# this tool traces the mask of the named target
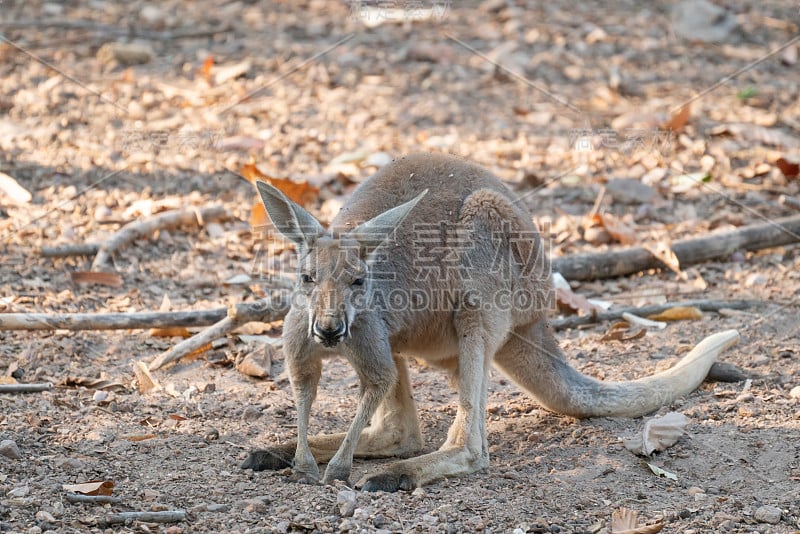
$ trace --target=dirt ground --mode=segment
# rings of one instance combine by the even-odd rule
[[[0,194],[0,312],[120,312],[158,310],[167,295],[172,310],[201,309],[254,300],[266,290],[254,271],[265,250],[262,235],[250,228],[253,186],[231,173],[253,161],[268,175],[308,181],[322,189],[308,208],[327,221],[342,198],[388,158],[419,150],[452,152],[486,165],[523,197],[557,256],[619,247],[588,235],[579,225],[606,186],[601,208],[625,220],[642,240],[692,237],[798,213],[782,197],[799,199],[800,181],[780,169],[777,160],[800,158],[800,116],[797,42],[767,57],[798,34],[797,2],[743,0],[724,3],[735,26],[716,43],[701,42],[707,30],[688,37],[670,2],[384,2],[377,11],[333,1],[123,2],[72,0],[64,3],[0,2],[0,118],[0,169],[34,195],[28,203]],[[99,532],[98,519],[120,511],[186,510],[187,520],[169,525],[141,522],[107,528],[114,532],[610,532],[611,513],[622,507],[638,511],[643,521],[664,520],[664,532],[737,532],[786,533],[800,531],[800,401],[795,388],[800,385],[800,246],[791,245],[754,252],[739,251],[713,262],[683,268],[683,277],[665,269],[609,280],[572,284],[583,295],[625,306],[697,298],[758,300],[747,310],[706,313],[702,320],[683,321],[629,342],[601,342],[607,323],[557,333],[570,361],[586,374],[609,380],[636,378],[667,367],[705,335],[736,327],[743,339],[722,357],[744,369],[751,383],[710,383],[659,412],[680,411],[691,419],[684,438],[648,461],[678,476],[676,481],[658,477],[621,442],[641,429],[643,420],[603,419],[580,421],[546,412],[497,373],[489,395],[490,469],[407,493],[357,493],[353,516],[341,517],[340,487],[297,485],[283,473],[255,473],[238,468],[250,449],[293,438],[296,415],[280,357],[267,380],[248,378],[226,362],[255,348],[234,335],[196,359],[154,374],[166,391],[140,395],[131,369],[134,361],[151,359],[179,341],[142,331],[84,332],[0,332],[0,373],[24,382],[51,382],[59,386],[42,393],[0,394],[0,440],[12,440],[20,451],[0,453],[0,532]],[[128,222],[163,207],[223,205],[231,216],[213,228],[164,230],[113,255],[113,269],[123,278],[121,287],[76,283],[70,272],[89,270],[91,257],[43,258],[40,246],[102,241]],[[358,384],[346,362],[329,362],[311,421],[314,433],[344,429],[354,413]],[[454,396],[439,372],[411,365],[427,450],[438,448],[455,413]],[[63,484],[111,480],[120,503],[105,505],[68,502]],[[129,65],[100,51],[105,43],[130,41],[152,51],[142,64]],[[353,480],[379,469],[385,461],[355,461]],[[763,505],[780,509],[778,522],[763,523]],[[250,283],[223,283],[238,275],[252,275]],[[691,100],[689,118],[675,111]]]

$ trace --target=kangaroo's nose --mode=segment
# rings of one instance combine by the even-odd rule
[[[315,321],[313,327],[313,334],[317,341],[328,347],[333,347],[346,335],[346,326],[344,322],[339,320],[334,320],[332,321],[325,321],[322,325],[320,321]]]

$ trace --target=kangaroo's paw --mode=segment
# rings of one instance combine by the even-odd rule
[[[410,491],[416,487],[410,475],[387,472],[362,478],[356,485],[357,488],[367,492],[383,491],[388,492],[395,492],[399,490]]]
[[[282,446],[275,447],[251,452],[241,465],[241,469],[251,469],[255,471],[272,470],[279,470],[292,466],[294,453],[294,448]]]
[[[337,467],[329,464],[325,472],[322,482],[325,484],[332,484],[335,480],[344,481],[348,486],[352,486],[349,481],[350,471],[351,471],[349,467]]]

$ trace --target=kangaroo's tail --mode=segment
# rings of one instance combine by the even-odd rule
[[[695,390],[702,382],[720,353],[738,341],[739,335],[736,330],[728,330],[707,337],[673,367],[665,371],[648,377],[626,382],[603,382],[584,375],[567,363],[554,337],[542,320],[534,324],[516,330],[495,358],[495,364],[515,382],[534,396],[543,406],[556,412],[580,418],[600,416],[636,417],[647,414]]]

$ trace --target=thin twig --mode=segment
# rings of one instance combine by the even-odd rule
[[[117,504],[122,502],[122,498],[104,495],[87,495],[72,493],[66,493],[66,499],[71,502],[76,503],[105,504]]]
[[[174,347],[155,358],[147,367],[151,370],[156,370],[169,363],[176,361],[189,354],[205,346],[214,340],[227,334],[239,326],[254,321],[269,322],[282,319],[289,310],[290,302],[286,299],[273,299],[267,298],[254,303],[250,303],[247,307],[240,305],[228,309],[228,315],[218,322],[194,336],[179,343]]]
[[[629,307],[602,313],[551,320],[550,325],[556,330],[574,328],[581,325],[590,324],[621,319],[624,313],[629,313],[640,316],[646,316],[660,313],[677,306],[690,307],[695,307],[703,311],[718,311],[722,309],[740,309],[767,304],[766,302],[757,300],[687,300],[689,301],[676,302],[638,307]]]
[[[0,393],[17,393],[40,392],[49,390],[54,386],[50,383],[30,383],[26,384],[0,384]]]
[[[174,210],[159,214],[144,220],[132,222],[124,226],[108,241],[101,244],[91,267],[91,271],[101,271],[107,268],[112,254],[117,250],[137,239],[148,236],[157,230],[169,229],[184,224],[197,224],[201,225],[208,221],[218,220],[226,216],[226,210],[221,206],[213,206],[204,208],[192,208],[181,210]]]
[[[54,246],[43,246],[40,250],[40,255],[43,257],[60,257],[83,256],[92,256],[96,255],[100,247],[100,245],[96,243],[80,243],[76,244],[70,244]]]
[[[98,526],[103,527],[119,524],[124,524],[135,521],[159,523],[165,523],[180,522],[185,520],[187,515],[185,511],[181,510],[171,510],[169,511],[147,512],[124,512],[108,515],[98,520]]]

